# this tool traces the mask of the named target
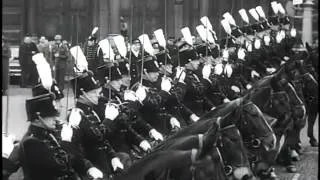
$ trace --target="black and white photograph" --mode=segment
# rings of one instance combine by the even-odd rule
[[[2,180],[319,180],[319,160],[318,65],[319,61],[318,32],[319,0],[21,0],[2,0],[2,176]]]

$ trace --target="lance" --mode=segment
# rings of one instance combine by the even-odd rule
[[[130,67],[131,69],[132,53],[132,49],[131,51],[132,46],[132,42],[133,38],[132,36],[133,32],[132,34],[133,28],[133,4],[131,4],[131,8],[130,19],[131,23],[130,21],[130,39],[129,37],[130,41],[129,39],[130,46],[130,50],[128,47],[129,53],[129,69],[128,74],[130,78],[131,76],[131,71]],[[130,79],[130,83],[128,87],[127,88],[128,90],[131,86],[131,81]]]
[[[140,81],[140,85],[142,85],[143,80],[142,76],[143,77],[142,75],[144,74],[144,50],[145,52],[144,47],[142,47],[142,52],[141,67],[141,74]],[[146,8],[144,4],[143,11],[142,25],[142,29],[143,33],[142,34],[146,33],[145,32],[145,27],[144,23],[145,19],[145,14]],[[143,36],[142,44],[144,45],[145,43],[145,39]]]
[[[9,70],[10,68],[10,64],[9,62],[7,67],[8,69],[7,84],[7,91],[6,89],[7,93],[6,91],[7,95],[6,100],[7,100],[6,105],[6,112],[5,127],[5,134],[8,135],[9,121],[9,94],[10,90],[9,92],[10,78],[10,74]],[[11,54],[10,49],[8,49],[8,50]]]

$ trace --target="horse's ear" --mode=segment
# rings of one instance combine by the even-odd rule
[[[308,42],[306,42],[305,45],[308,52],[311,52],[312,50],[312,49]]]

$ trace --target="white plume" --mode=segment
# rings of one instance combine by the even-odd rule
[[[81,46],[75,46],[71,48],[70,47],[70,52],[73,57],[75,60],[75,65],[76,65],[78,69],[79,70],[75,69],[76,72],[83,72],[83,71],[88,69],[88,63],[84,54],[80,47]]]
[[[259,15],[261,17],[265,19],[266,17],[264,12],[261,6],[258,6],[255,8]]]
[[[110,44],[108,39],[107,38],[102,40],[99,43],[99,45],[102,50],[103,54],[103,58],[108,59],[112,61],[114,60],[115,55],[113,50]]]
[[[149,38],[147,34],[142,34],[144,35],[141,35],[138,37],[142,45],[146,52],[150,54],[152,56],[154,56],[154,50]]]
[[[193,44],[192,36],[189,28],[187,27],[184,28],[183,29],[182,27],[181,32],[185,40],[188,44],[192,46]]]
[[[156,38],[159,43],[159,45],[163,47],[164,48],[166,48],[166,42],[164,34],[162,29],[157,29],[159,30],[154,31],[154,34]]]
[[[239,13],[243,21],[249,24],[249,19],[245,9],[241,9],[240,8]]]
[[[256,10],[253,8],[249,10],[249,12],[253,18],[257,21],[259,21],[259,15],[258,15]]]
[[[227,19],[223,19],[222,21],[221,19],[221,24],[226,32],[227,34],[231,34],[232,30],[231,32],[231,28],[230,25]]]
[[[116,35],[118,36],[114,36],[113,39],[116,46],[121,56],[124,57],[127,55],[127,48],[126,46],[124,37],[120,35]]]

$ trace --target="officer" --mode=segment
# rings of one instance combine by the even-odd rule
[[[136,98],[129,98],[128,95],[124,93],[123,88],[127,83],[126,76],[125,74],[123,78],[118,65],[112,63],[98,68],[98,71],[104,71],[104,76],[107,80],[103,87],[101,92],[103,96],[99,98],[99,104],[102,108],[111,106],[116,108],[119,114],[119,116],[113,120],[109,118],[105,119],[103,122],[106,126],[110,128],[110,141],[117,151],[126,152],[131,154],[132,150],[132,147],[139,147],[145,152],[151,149],[150,143],[146,140],[145,136],[139,133],[138,131],[150,132],[153,128],[148,124],[141,122],[138,118],[136,112],[140,105],[137,102]],[[137,120],[139,120],[140,126],[137,124]],[[102,114],[101,116],[109,115],[107,114]]]
[[[167,135],[174,129],[182,127],[179,120],[167,111],[166,107],[166,103],[168,103],[171,96],[170,91],[172,87],[171,81],[168,77],[164,77],[159,80],[159,67],[158,62],[154,60],[152,56],[147,56],[143,61],[143,67],[144,69],[142,73],[142,85],[138,83],[134,85],[138,99],[143,105],[140,111],[143,117],[143,119],[150,123],[156,129],[161,133]],[[139,61],[139,67],[142,67],[142,61]]]
[[[64,89],[66,68],[67,66],[67,60],[69,55],[69,51],[67,47],[66,46],[62,44],[62,36],[58,34],[54,37],[55,42],[54,46],[52,48],[52,53],[53,59],[54,64],[53,69],[55,73],[54,77],[57,81],[59,88],[63,91]]]
[[[83,174],[87,173],[93,178],[102,178],[102,172],[96,168],[87,160],[77,154],[71,153],[69,144],[61,143],[60,138],[56,136],[55,132],[57,115],[60,114],[54,105],[53,101],[55,98],[54,94],[47,94],[39,96],[26,100],[26,107],[28,119],[31,123],[29,129],[29,131],[20,143],[19,147],[15,152],[15,157],[9,155],[7,163],[12,166],[22,166],[24,174],[24,178],[35,180],[45,179],[52,180],[69,179],[67,180],[77,179],[76,173]],[[13,160],[12,164],[9,164],[11,160]]]
[[[100,85],[96,82],[93,76],[93,72],[88,71],[83,73],[77,77],[71,80],[73,90],[77,99],[76,107],[71,110],[68,120],[69,123],[73,128],[75,132],[71,140],[73,144],[74,143],[83,148],[83,152],[84,156],[90,160],[93,164],[103,171],[104,174],[109,175],[115,172],[124,168],[124,166],[120,160],[124,161],[125,158],[128,158],[128,155],[124,153],[116,153],[109,141],[111,138],[108,129],[109,127],[104,126],[103,121],[105,118],[105,116],[101,117],[97,114],[104,114],[108,115],[109,119],[113,120],[118,116],[115,116],[106,109],[100,109],[98,105],[98,100],[101,89]]]
[[[90,35],[84,48],[84,53],[88,62],[88,69],[94,73],[94,75],[98,74],[96,72],[97,67],[103,64],[103,53],[101,49],[99,48],[99,44],[97,43],[97,39],[96,34],[92,34],[94,35]]]

